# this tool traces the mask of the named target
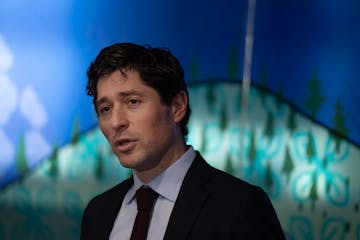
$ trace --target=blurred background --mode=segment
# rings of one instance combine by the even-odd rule
[[[201,152],[211,164],[261,187],[269,194],[289,239],[360,239],[360,178],[357,172],[360,167],[360,80],[360,2],[355,0],[312,0],[296,1],[274,0],[225,0],[221,1],[157,0],[103,0],[76,0],[49,1],[1,0],[0,5],[0,239],[79,239],[82,212],[90,198],[129,176],[132,172],[121,167],[98,128],[92,101],[85,93],[87,67],[102,48],[116,42],[131,42],[169,48],[179,59],[185,70],[193,113],[189,126],[190,132],[188,142]],[[250,61],[245,61],[245,54]]]

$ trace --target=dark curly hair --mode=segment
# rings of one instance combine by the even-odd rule
[[[144,46],[132,43],[119,43],[103,48],[94,61],[90,65],[87,71],[88,82],[87,83],[86,90],[88,95],[93,97],[93,103],[97,114],[98,112],[95,102],[97,98],[97,82],[103,77],[113,73],[114,71],[119,70],[122,74],[126,75],[124,70],[132,70],[138,72],[142,81],[147,85],[156,90],[160,96],[161,100],[164,104],[169,105],[174,97],[181,91],[185,92],[188,99],[189,99],[187,87],[184,78],[184,71],[177,58],[173,56],[170,50],[162,48],[153,48],[148,45]],[[187,111],[180,123],[182,133],[185,139],[188,133],[187,125],[191,112],[188,100]]]

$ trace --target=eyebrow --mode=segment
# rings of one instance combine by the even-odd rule
[[[136,89],[130,89],[132,90],[128,90],[123,92],[119,92],[117,95],[121,97],[122,98],[123,98],[134,95],[142,97],[146,96],[145,95],[143,92],[135,90]],[[105,102],[108,102],[109,100],[109,98],[105,96],[101,98],[96,101],[96,106],[98,106]]]

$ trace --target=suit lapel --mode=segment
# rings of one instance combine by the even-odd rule
[[[200,155],[201,154],[197,153],[196,157],[184,179],[177,199],[170,217],[168,225],[165,233],[164,240],[186,239],[199,214],[204,203],[209,196],[209,192],[206,190],[205,185],[210,179],[211,172],[211,168]]]
[[[106,230],[105,233],[106,238],[109,238],[111,232],[115,221],[121,207],[123,199],[125,196],[130,187],[133,185],[133,180],[131,176],[130,178],[126,180],[122,183],[118,185],[116,190],[115,190],[108,199],[106,206],[105,205],[102,214],[104,215],[101,222]]]

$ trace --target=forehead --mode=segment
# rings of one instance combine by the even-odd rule
[[[145,87],[146,85],[142,80],[138,72],[130,70],[125,70],[121,73],[118,69],[110,74],[104,76],[100,78],[97,84],[97,90],[98,94],[104,89],[109,88],[120,89],[128,87]]]
[[[129,70],[124,70],[123,73],[118,70],[110,74],[100,78],[97,84],[97,100],[104,97],[108,97],[112,95],[116,95],[133,92],[142,92],[143,94],[150,95],[154,94],[159,95],[157,91],[153,88],[147,85],[141,78],[137,71]]]

